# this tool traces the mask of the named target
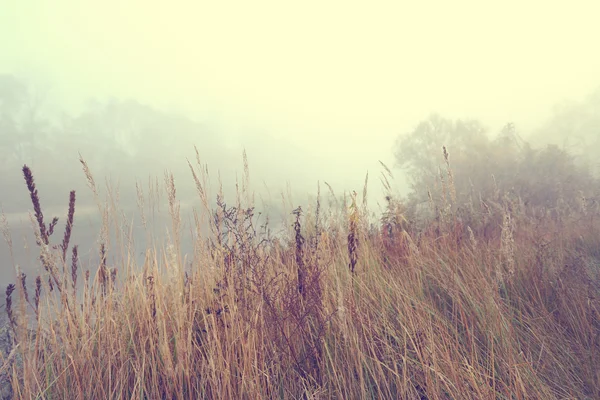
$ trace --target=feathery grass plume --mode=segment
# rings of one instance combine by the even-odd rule
[[[23,292],[24,298],[27,303],[30,303],[29,297],[27,289],[26,280],[26,274],[23,272],[19,272],[18,277],[19,283],[20,281],[21,288]]]
[[[434,214],[435,216],[436,211],[435,200],[434,202],[433,196],[430,189],[427,190],[428,199],[428,203],[430,207],[432,214]]]
[[[469,226],[467,226],[467,230],[469,235],[469,241],[471,245],[472,250],[475,251],[477,248],[477,241],[475,237],[475,235],[471,227]]]
[[[380,182],[382,185],[384,189],[387,194],[391,193],[391,185],[388,178],[384,173],[383,170],[380,175]]]
[[[35,296],[34,300],[36,316],[39,317],[39,308],[40,300],[42,285],[41,281],[41,277],[39,275],[36,277],[35,284],[36,282]]]
[[[12,294],[15,289],[15,284],[9,284],[7,287],[5,292],[6,296],[6,311],[9,318],[10,324],[15,334],[17,331],[18,322],[14,311],[12,307]]]
[[[84,275],[84,304],[88,304],[88,301],[90,301],[90,271],[86,268]]]
[[[380,165],[384,168],[385,172],[392,178],[393,178],[393,176],[392,172],[388,166],[383,162],[380,159],[379,161]]]
[[[328,182],[324,181],[324,182],[328,189],[330,194],[330,198],[329,205],[330,209],[333,205],[337,206],[338,204],[338,202],[334,191],[332,187]]]
[[[198,148],[194,146],[196,161],[196,167],[192,166],[191,162],[187,160],[193,178],[196,186],[196,188],[204,209],[204,213],[202,215],[202,222],[205,223],[205,216],[206,216],[211,233],[215,236],[217,235],[214,224],[212,221],[212,211],[209,202],[209,196],[208,192],[210,181],[208,165],[202,163],[201,160]],[[198,223],[197,225],[198,229],[200,226]]]
[[[501,235],[501,243],[502,259],[506,269],[509,278],[513,276],[515,272],[515,246],[513,233],[514,231],[514,227],[510,212],[506,209],[503,214],[503,221]]]
[[[452,205],[456,203],[456,192],[452,170],[450,166],[449,157],[449,155],[447,151],[446,146],[443,146],[443,151],[444,159],[446,164],[448,179],[448,183],[451,201],[452,201]]]
[[[100,263],[98,272],[99,282],[101,286],[103,295],[106,296],[107,292],[108,270],[106,263],[106,251],[105,244],[101,242],[100,247]]]
[[[439,220],[438,229],[445,228],[447,222],[450,216],[451,204],[448,200],[448,195],[449,188],[442,170],[441,167],[438,167],[439,179],[441,187],[441,205],[438,211]]]
[[[304,262],[304,242],[305,240],[301,233],[301,228],[300,219],[302,211],[300,206],[294,210],[292,214],[295,215],[294,229],[295,237],[295,257],[297,269],[298,290],[301,295],[305,298],[305,286],[306,274]]]
[[[75,294],[77,282],[78,258],[78,247],[76,244],[72,249],[72,255],[71,272],[72,288]]]
[[[34,208],[35,218],[38,224],[40,235],[42,242],[48,245],[49,241],[48,235],[47,228],[44,222],[44,218],[40,203],[39,195],[35,185],[34,178],[32,172],[28,166],[24,164],[22,170],[28,190],[30,194],[31,201]]]
[[[62,252],[63,262],[66,262],[66,256],[71,236],[74,218],[75,206],[76,197],[76,193],[73,189],[70,193],[67,220],[63,237],[63,241],[61,246]]]
[[[96,205],[102,218],[102,221],[100,235],[100,241],[103,243],[108,243],[109,237],[108,232],[109,226],[108,215],[109,211],[108,209],[108,205],[104,206],[100,200],[98,189],[93,176],[89,167],[87,163],[83,158],[81,154],[79,154],[79,162],[81,163],[84,174],[86,178],[87,184],[93,194]]]
[[[202,183],[195,170],[193,166],[189,160],[187,160],[188,165],[195,183],[197,191],[202,202],[204,203],[206,196]],[[207,205],[206,206],[208,209]]]
[[[315,254],[315,263],[319,264],[318,263],[318,253],[320,240],[321,236],[320,217],[321,203],[321,199],[320,182],[317,182],[317,195],[316,199],[315,218],[315,237],[313,250]]]
[[[38,244],[40,248],[40,254],[39,259],[41,263],[45,270],[49,273],[48,280],[49,287],[50,291],[54,291],[54,285],[55,283],[60,291],[60,282],[56,268],[55,261],[50,246],[43,241],[45,240],[42,239],[39,227],[36,223],[35,217],[30,213],[29,215],[32,226],[34,230],[34,235],[36,239],[36,244]]]
[[[79,162],[80,162],[87,181],[88,186],[92,192],[96,201],[96,202],[99,206],[100,202],[100,201],[96,184],[90,169],[86,162],[83,158],[81,154],[79,154]]]
[[[242,182],[242,190],[246,197],[246,207],[253,207],[254,203],[254,197],[250,190],[250,176],[248,160],[247,154],[244,148],[242,158],[243,156],[243,166],[244,174]]]
[[[175,245],[171,241],[170,236],[168,230],[166,233],[166,250],[165,248],[166,256],[166,264],[169,270],[168,275],[171,283],[182,293],[183,285],[183,276],[182,272],[183,268],[183,264],[180,263],[178,257],[178,253]]]
[[[176,267],[178,272],[179,268],[183,268],[181,260],[181,256],[178,251],[174,250],[180,248],[180,229],[181,223],[180,208],[180,204],[176,196],[177,193],[173,174],[171,173],[165,172],[165,185],[167,194],[169,209],[172,225],[173,244],[172,251],[172,255],[175,255],[175,263],[170,267]]]
[[[58,217],[54,217],[50,224],[49,223],[47,234],[48,232],[48,237],[52,236],[53,233],[58,222]]]
[[[380,172],[380,181],[386,194],[386,197],[390,197],[391,199],[392,193],[392,187],[390,181],[390,179],[394,179],[393,175],[391,171],[387,165],[381,161],[379,161],[380,164],[383,168],[385,170]]]
[[[349,231],[347,239],[347,245],[349,257],[350,258],[349,267],[350,270],[353,274],[355,272],[355,268],[358,260],[358,235],[359,213],[358,208],[356,202],[356,192],[352,192],[349,219]]]
[[[150,311],[152,320],[155,327],[157,327],[156,322],[156,316],[157,312],[156,307],[156,296],[154,282],[154,277],[151,275],[147,277],[147,290],[148,296],[150,303]]]
[[[116,287],[116,281],[118,269],[116,268],[111,268],[110,271],[110,278],[111,290],[114,291]]]

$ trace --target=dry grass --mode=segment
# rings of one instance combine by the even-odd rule
[[[233,206],[226,203],[220,188],[215,209],[209,207],[208,167],[189,164],[203,207],[193,213],[197,232],[209,224],[210,233],[197,237],[190,260],[181,255],[181,220],[173,175],[165,175],[165,192],[172,224],[168,243],[147,249],[144,265],[136,265],[127,226],[116,208],[119,193],[112,193],[103,204],[89,168],[81,162],[103,218],[100,265],[83,267],[74,246],[70,263],[67,257],[75,213],[75,192],[71,193],[66,227],[61,245],[50,244],[57,220],[46,225],[31,171],[23,168],[34,211],[33,215],[44,274],[36,278],[34,302],[30,302],[24,277],[5,291],[14,347],[0,371],[8,371],[15,398],[121,399],[200,398],[262,399],[331,398],[358,399],[600,399],[600,225],[589,209],[555,217],[518,209],[507,196],[495,209],[482,200],[477,205],[479,226],[465,226],[457,215],[449,163],[444,200],[436,204],[437,216],[424,229],[404,219],[402,203],[388,195],[388,207],[379,225],[371,226],[354,193],[344,205],[331,202],[330,210],[322,210],[320,195],[307,212],[296,208],[294,224],[282,236],[274,238],[255,215],[249,185],[248,163],[244,154],[244,179]],[[159,204],[158,182],[145,196],[139,185],[137,194],[144,227]],[[121,242],[110,244],[106,241],[112,226]],[[111,253],[120,270],[107,266],[107,253]]]

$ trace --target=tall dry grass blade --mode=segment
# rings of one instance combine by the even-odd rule
[[[63,262],[66,262],[66,256],[71,236],[74,221],[75,205],[76,197],[76,193],[74,190],[70,192],[67,220],[63,237],[63,241],[61,246]]]

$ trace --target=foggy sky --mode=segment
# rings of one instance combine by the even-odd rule
[[[527,133],[549,116],[553,105],[565,99],[579,99],[600,85],[600,54],[596,51],[600,29],[596,19],[600,8],[594,1],[562,3],[507,1],[496,4],[472,1],[406,3],[386,2],[308,1],[297,3],[274,1],[232,2],[173,1],[169,2],[127,1],[77,2],[65,1],[0,0],[0,73],[16,74],[45,94],[47,108],[79,113],[90,98],[130,98],[161,109],[183,114],[216,130],[230,149],[240,152],[243,146],[261,179],[271,171],[306,190],[320,178],[343,190],[360,189],[368,169],[374,177],[379,171],[378,159],[393,165],[393,143],[398,134],[407,132],[433,111],[451,118],[478,118],[495,131],[510,120]]]
[[[132,1],[0,0],[0,74],[14,75],[42,99],[45,116],[59,120],[62,112],[73,118],[95,111],[87,120],[94,133],[84,153],[93,171],[108,167],[142,179],[167,167],[174,169],[180,197],[192,196],[195,190],[184,157],[194,158],[194,143],[213,171],[222,170],[225,185],[231,188],[242,171],[242,148],[247,149],[253,186],[264,194],[263,181],[272,189],[271,198],[277,200],[287,183],[300,194],[315,193],[317,180],[329,182],[339,195],[345,190],[361,191],[366,172],[370,172],[370,193],[378,193],[379,159],[393,167],[394,140],[436,111],[447,118],[479,118],[493,134],[510,121],[526,136],[551,118],[553,106],[565,100],[579,101],[600,86],[600,54],[597,50],[600,7],[594,2],[505,1],[494,4],[478,1],[394,2],[305,1],[301,2],[271,1],[234,2],[216,1]],[[77,143],[67,147],[76,129],[52,142],[63,163],[38,159],[33,168],[47,216],[64,215],[68,190],[79,191],[74,241],[92,256],[99,224],[91,219],[95,208],[77,159]],[[143,118],[157,119],[165,135],[173,135],[178,143],[163,154],[149,153],[138,166],[93,150],[111,139],[108,119],[105,133],[101,110],[93,106],[117,99]],[[0,176],[3,191],[0,200],[13,230],[17,262],[30,274],[36,273],[36,256],[27,214],[31,207],[18,167],[11,176]],[[121,184],[123,202],[135,207],[135,185],[126,181]],[[0,272],[0,284],[14,279],[14,270]],[[0,259],[9,257],[6,246],[1,245]],[[161,149],[161,143],[142,143],[148,148]],[[144,234],[137,234],[142,250]],[[105,177],[96,176],[101,187]]]

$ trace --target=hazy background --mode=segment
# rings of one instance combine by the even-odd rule
[[[448,118],[478,118],[492,134],[513,121],[521,135],[539,145],[552,141],[589,157],[600,151],[600,54],[598,50],[600,6],[594,1],[549,2],[541,1],[506,1],[495,4],[480,1],[426,2],[411,5],[392,2],[306,1],[299,3],[280,1],[227,2],[71,1],[0,0],[0,201],[11,225],[18,263],[26,270],[35,264],[36,249],[26,254],[29,205],[20,169],[24,162],[33,168],[47,216],[64,215],[70,188],[78,191],[78,210],[73,241],[91,249],[96,238],[95,208],[77,158],[81,151],[101,185],[105,176],[121,181],[121,202],[124,208],[135,209],[135,178],[142,180],[147,188],[148,175],[163,177],[165,167],[174,171],[181,199],[190,204],[196,192],[184,158],[194,159],[194,143],[215,177],[218,169],[229,194],[242,170],[242,149],[247,149],[253,187],[276,207],[288,181],[297,204],[305,202],[319,180],[329,182],[337,193],[361,189],[368,170],[371,174],[372,207],[381,197],[378,159],[393,167],[396,137],[411,131],[434,111]],[[1,283],[14,279],[13,268],[2,268]],[[0,261],[9,260],[5,244],[1,244]],[[407,191],[398,170],[397,190]]]

